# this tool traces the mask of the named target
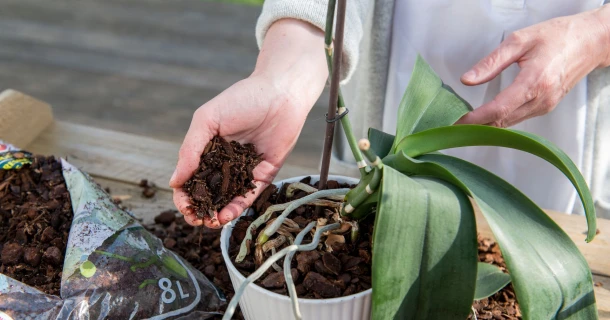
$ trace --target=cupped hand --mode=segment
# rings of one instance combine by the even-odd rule
[[[485,124],[501,127],[509,127],[532,117],[543,115],[553,110],[563,97],[583,78],[594,69],[607,66],[609,62],[610,35],[607,27],[609,7],[605,6],[599,9],[575,15],[552,19],[514,32],[501,43],[499,47],[462,76],[461,81],[467,85],[477,85],[490,81],[513,63],[518,63],[520,71],[512,84],[498,94],[494,99],[462,117],[457,124]]]
[[[234,140],[243,143],[254,143],[258,153],[263,153],[263,160],[253,171],[255,190],[244,197],[238,197],[218,213],[217,217],[204,221],[208,227],[218,227],[235,218],[248,207],[266,186],[271,183],[295,144],[305,120],[307,112],[295,104],[292,97],[279,90],[265,79],[254,77],[237,83],[198,109],[195,113],[179,153],[179,158],[175,174],[171,180],[170,185],[174,190],[174,201],[177,207],[184,215],[188,223],[199,226],[202,222],[189,207],[190,203],[188,197],[181,187],[192,175],[199,165],[199,160],[205,146],[214,136],[219,135],[230,141]]]
[[[189,128],[179,152],[179,158],[175,172],[170,181],[170,186],[174,191],[174,203],[190,225],[204,225],[213,228],[217,228],[238,217],[274,179],[296,142],[307,115],[322,91],[328,74],[323,49],[323,35],[320,30],[304,22],[288,19],[275,22],[269,30],[258,58],[256,69],[250,77],[235,84],[196,110]],[[258,153],[263,153],[263,159],[253,170],[255,189],[244,196],[235,197],[224,209],[214,213],[214,217],[198,218],[190,206],[189,197],[181,187],[193,174],[198,167],[203,150],[210,140],[217,135],[228,140],[255,144]]]

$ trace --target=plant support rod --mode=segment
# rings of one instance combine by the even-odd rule
[[[328,177],[332,147],[335,125],[335,121],[329,122],[329,119],[335,120],[338,101],[339,90],[340,72],[342,60],[343,45],[346,4],[346,0],[338,0],[338,6],[336,30],[334,44],[334,48],[338,54],[333,54],[333,65],[331,77],[329,106],[327,116],[327,122],[321,170],[319,182],[319,190],[325,189]],[[331,15],[331,4],[334,8],[334,0],[329,1],[329,7],[327,19],[327,30],[332,28],[332,23],[333,15]],[[326,35],[326,40],[328,40],[328,31]],[[328,25],[328,20],[332,21]]]

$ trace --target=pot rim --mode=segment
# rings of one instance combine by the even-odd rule
[[[247,278],[237,270],[228,254],[229,238],[235,224],[238,218],[225,225],[221,233],[221,252],[226,265],[230,272],[237,276],[242,283]],[[312,299],[298,298],[299,303],[310,304],[318,304],[337,303],[358,298],[372,294],[372,288],[348,296],[326,299]],[[286,295],[282,295],[265,289],[254,283],[252,283],[247,286],[253,289],[259,293],[268,295],[274,298],[290,301],[290,297]],[[278,187],[287,182],[299,181],[306,177],[316,178],[320,175],[305,175],[286,179],[273,183]],[[329,179],[340,180],[358,179],[351,177],[336,175],[329,175]],[[247,208],[240,217],[246,213],[249,210]]]

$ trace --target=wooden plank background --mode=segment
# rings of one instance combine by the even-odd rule
[[[258,50],[254,36],[254,28],[261,7],[201,0],[116,0],[92,1],[55,0],[51,1],[27,0],[0,0],[0,91],[10,88],[27,93],[52,105],[56,119],[174,142],[181,142],[189,126],[193,112],[201,105],[237,81],[247,77],[254,69]],[[325,93],[309,116],[295,148],[287,162],[308,168],[312,163],[317,168],[322,147],[325,122],[324,116],[328,98]]]
[[[144,178],[154,183],[160,188],[169,190],[168,182],[175,167],[180,144],[141,136],[58,121],[45,130],[34,142],[26,147],[35,153],[46,154],[52,154],[66,158],[73,164],[97,177],[136,184]],[[278,179],[292,177],[307,174],[315,174],[316,170],[295,165],[288,164],[283,167],[278,175]]]

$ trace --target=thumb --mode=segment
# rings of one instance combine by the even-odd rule
[[[463,74],[460,80],[463,84],[471,86],[481,84],[489,81],[493,79],[509,66],[513,63],[518,61],[529,49],[529,43],[518,37],[513,34],[504,41],[494,51],[474,65],[470,70]]]
[[[203,153],[204,149],[214,136],[213,132],[217,132],[217,128],[211,126],[212,122],[204,114],[200,114],[196,111],[188,131],[180,148],[176,168],[169,182],[169,186],[174,189],[181,188],[186,181],[190,178],[199,165],[201,154]]]

